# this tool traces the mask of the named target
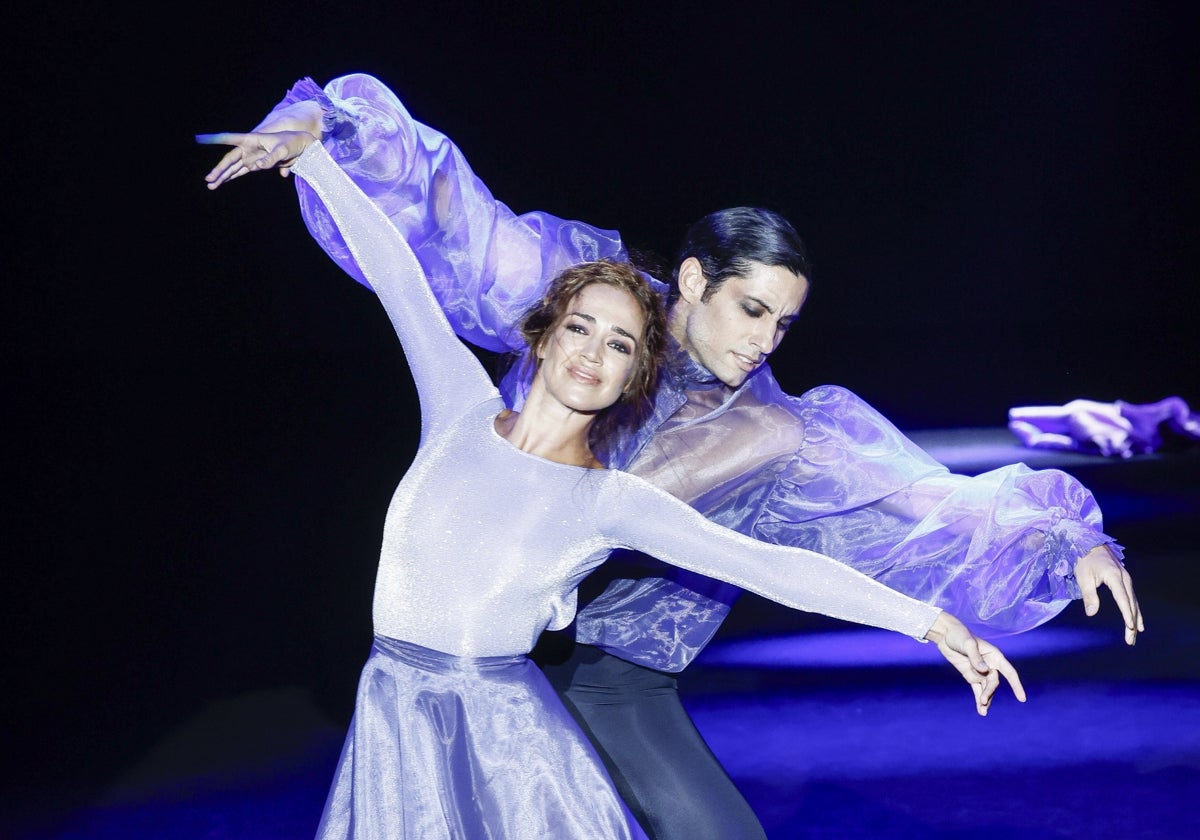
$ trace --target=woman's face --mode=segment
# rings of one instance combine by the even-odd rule
[[[562,317],[547,337],[539,352],[540,366],[538,372],[549,394],[573,411],[590,412],[603,410],[616,402],[633,374],[645,327],[644,316],[636,300],[626,291],[603,283],[591,283],[574,296]]]

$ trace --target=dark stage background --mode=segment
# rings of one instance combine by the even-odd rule
[[[773,366],[790,391],[833,381],[856,390],[907,430],[1004,425],[1007,407],[1084,398],[1146,402],[1175,393],[1200,406],[1197,330],[1197,29],[1188,3],[798,3],[774,12],[765,4],[439,4],[434,8],[322,2],[276,8],[218,5],[136,13],[101,7],[16,12],[7,26],[9,199],[5,238],[7,418],[6,588],[5,807],[64,807],[106,783],[180,720],[215,701],[281,685],[302,687],[337,727],[345,722],[369,639],[371,590],[384,509],[415,445],[413,392],[398,344],[375,298],[335,270],[302,229],[291,182],[264,174],[207,193],[202,178],[220,153],[191,143],[194,132],[250,129],[297,78],[372,72],[398,91],[416,117],[449,133],[496,195],[520,213],[537,208],[622,231],[630,244],[670,254],[688,222],[723,205],[762,204],[786,214],[809,243],[815,262],[811,300]]]

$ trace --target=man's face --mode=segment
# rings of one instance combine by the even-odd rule
[[[672,333],[691,357],[730,387],[737,387],[762,364],[778,345],[803,305],[810,285],[805,277],[794,274],[785,267],[756,264],[746,276],[730,276],[707,301],[700,301],[705,284],[698,261],[690,259],[680,265],[679,283],[681,296],[672,314]]]

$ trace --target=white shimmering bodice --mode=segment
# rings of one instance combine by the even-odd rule
[[[437,439],[426,442],[394,494],[386,520],[374,601],[374,626],[379,633],[459,655],[486,656],[529,652],[543,628],[559,629],[569,624],[575,612],[575,589],[585,574],[605,559],[612,545],[598,535],[590,512],[597,487],[613,473],[558,464],[521,451],[495,432],[494,419],[504,405],[497,397],[472,407]]]

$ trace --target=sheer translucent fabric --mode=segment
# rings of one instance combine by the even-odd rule
[[[422,431],[420,450],[394,493],[386,515],[373,607],[375,634],[420,649],[401,656],[377,643],[360,685],[353,730],[327,805],[325,837],[451,836],[485,796],[505,808],[503,770],[537,777],[555,792],[548,814],[529,796],[508,803],[530,827],[554,821],[555,831],[494,836],[637,837],[635,824],[614,833],[611,818],[620,801],[612,785],[574,787],[581,769],[562,762],[591,762],[595,779],[608,779],[594,753],[569,757],[556,742],[559,724],[538,728],[538,718],[563,716],[541,672],[509,662],[502,670],[519,690],[506,701],[478,662],[452,661],[528,654],[544,629],[565,627],[574,616],[577,584],[616,548],[637,549],[702,575],[714,575],[792,607],[924,637],[940,612],[818,553],[759,542],[715,524],[663,490],[629,473],[563,465],[522,452],[495,431],[494,420],[505,405],[478,360],[451,330],[415,259],[396,229],[316,143],[299,158],[293,170],[322,199],[397,330],[419,391]],[[422,826],[417,835],[397,835],[377,826]],[[501,745],[490,741],[518,728],[524,736]],[[439,711],[407,712],[436,697]],[[422,748],[440,739],[447,742],[437,752]],[[424,669],[441,675],[434,690]],[[562,822],[557,811],[571,811],[575,822]],[[434,766],[411,770],[413,760]]]
[[[796,398],[785,397],[768,369],[757,373],[736,393],[697,420],[688,416],[706,393],[688,382],[695,363],[679,352],[660,386],[654,420],[662,420],[653,437],[632,440],[614,463],[629,459],[629,469],[686,500],[712,520],[768,542],[806,547],[833,556],[893,588],[945,608],[986,635],[1021,631],[1048,621],[1079,593],[1072,575],[1075,560],[1097,545],[1111,542],[1101,531],[1101,513],[1091,493],[1065,472],[1012,465],[972,477],[953,474],[913,444],[878,412],[846,389],[826,385]],[[625,555],[619,564],[596,574],[609,580],[601,595],[579,610],[575,637],[633,662],[666,671],[681,671],[711,639],[739,593],[736,588],[677,569],[650,565]],[[627,563],[647,568],[627,574]]]
[[[536,666],[524,656],[472,658],[453,656],[377,635],[360,679],[355,711],[316,836],[320,840],[343,838],[458,840],[462,838],[500,838],[511,839],[645,837],[623,802],[612,794],[612,785],[594,750]]]
[[[947,608],[978,631],[992,636],[1026,630],[1047,621],[1080,593],[1071,575],[1076,560],[1098,545],[1108,545],[1119,558],[1122,550],[1102,530],[1102,516],[1091,494],[1067,473],[1015,465],[975,477],[952,474],[912,443],[867,403],[842,387],[824,386],[795,397],[784,393],[766,366],[732,392],[677,351],[659,389],[652,421],[616,444],[607,462],[650,478],[723,525],[764,541],[819,550],[917,598]],[[369,195],[411,245],[458,335],[491,351],[520,348],[511,327],[559,269],[587,259],[625,255],[617,234],[539,212],[517,215],[492,196],[448,137],[412,119],[394,93],[373,77],[357,74],[333,80],[323,89],[306,78],[280,104],[317,98],[327,111],[325,146],[341,168]],[[684,669],[715,633],[737,595],[736,588],[651,564],[652,568],[613,582],[603,596],[581,608],[576,635],[630,661],[670,672]],[[351,276],[366,282],[319,198],[298,181],[302,213],[313,237]],[[505,381],[506,398],[516,406],[521,400],[517,383]]]
[[[540,297],[544,284],[532,282],[509,287],[496,281],[513,273],[526,278],[551,278],[563,269],[582,261],[626,255],[617,234],[536,211],[519,217],[492,197],[483,183],[475,176],[458,148],[444,135],[413,120],[395,95],[373,76],[354,74],[331,81],[327,92],[307,78],[297,83],[276,108],[301,100],[316,99],[326,105],[325,147],[357,184],[396,225],[419,260],[458,333],[473,344],[493,351],[520,350],[521,338],[511,330],[513,312],[522,312]],[[296,182],[302,213],[311,233],[332,258],[356,280],[370,287],[349,252],[344,239],[317,198],[302,180]],[[443,298],[442,290],[456,290]]]

